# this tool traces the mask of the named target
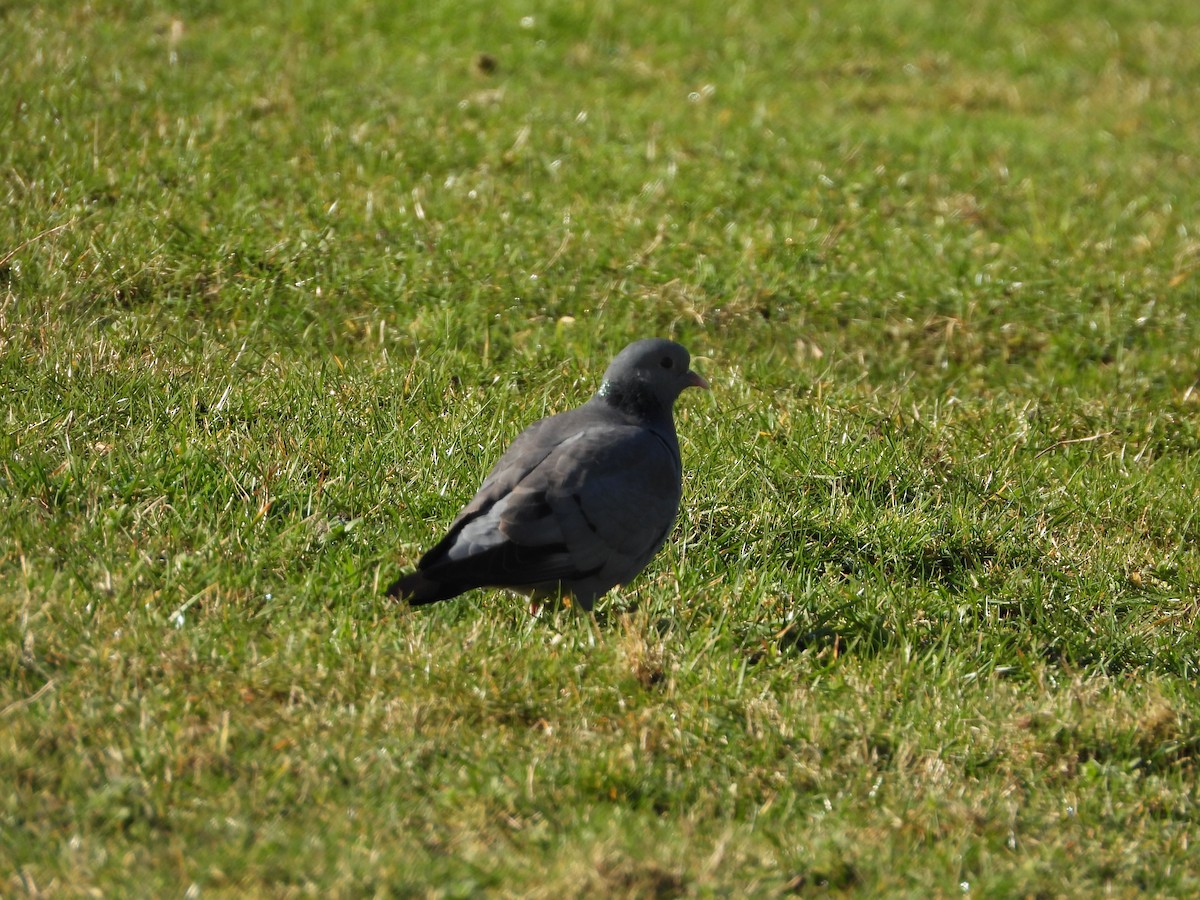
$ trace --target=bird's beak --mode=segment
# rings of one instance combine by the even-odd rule
[[[686,386],[702,388],[706,390],[710,390],[710,384],[703,376],[693,371],[688,371],[686,378]]]

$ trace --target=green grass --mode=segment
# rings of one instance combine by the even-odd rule
[[[1200,713],[1200,236],[1200,13],[1193,2],[845,3],[237,3],[0,4],[0,385],[0,894],[21,896],[390,895],[652,896],[834,893],[921,896],[1196,895]],[[715,390],[680,401],[686,501],[673,540],[642,577],[599,604],[596,626],[567,609],[535,622],[511,596],[481,591],[421,612],[384,605],[381,588],[437,537],[510,438],[532,420],[586,399],[610,357],[629,340],[653,334],[683,340]]]

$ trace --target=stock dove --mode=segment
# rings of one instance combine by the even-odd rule
[[[500,458],[472,500],[461,511],[444,538],[421,558],[415,571],[396,580],[386,594],[417,607],[445,600],[477,587],[508,588],[539,600],[568,594],[587,611],[603,593],[634,578],[664,544],[677,514],[681,495],[681,459],[672,413],[677,396],[687,387],[709,388],[705,378],[689,369],[690,357],[685,347],[666,339],[645,339],[630,344],[609,364],[597,393],[581,407],[540,420],[523,431]]]

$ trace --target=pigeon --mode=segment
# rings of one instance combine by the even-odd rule
[[[628,345],[611,362],[595,395],[580,407],[542,419],[525,429],[502,455],[472,500],[461,511],[442,540],[420,558],[416,570],[391,583],[386,594],[414,606],[438,603],[479,587],[506,588],[539,600],[569,596],[587,612],[603,594],[638,575],[666,541],[677,514],[681,497],[681,457],[673,419],[673,405],[682,391],[688,387],[710,388],[706,379],[690,369],[690,353],[680,344],[664,339],[644,339]]]

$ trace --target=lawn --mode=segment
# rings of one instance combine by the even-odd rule
[[[773,896],[787,894],[1033,897],[1200,893],[1200,634],[1200,6],[1181,0],[956,4],[945,0],[484,3],[16,2],[0,5],[0,784],[0,893],[9,896]],[[685,470],[683,511],[668,545],[640,578],[599,602],[594,619],[567,607],[533,618],[519,598],[484,590],[420,611],[385,603],[382,589],[436,540],[513,436],[534,419],[585,401],[619,348],[647,335],[681,340],[714,390],[686,392],[676,410]]]

